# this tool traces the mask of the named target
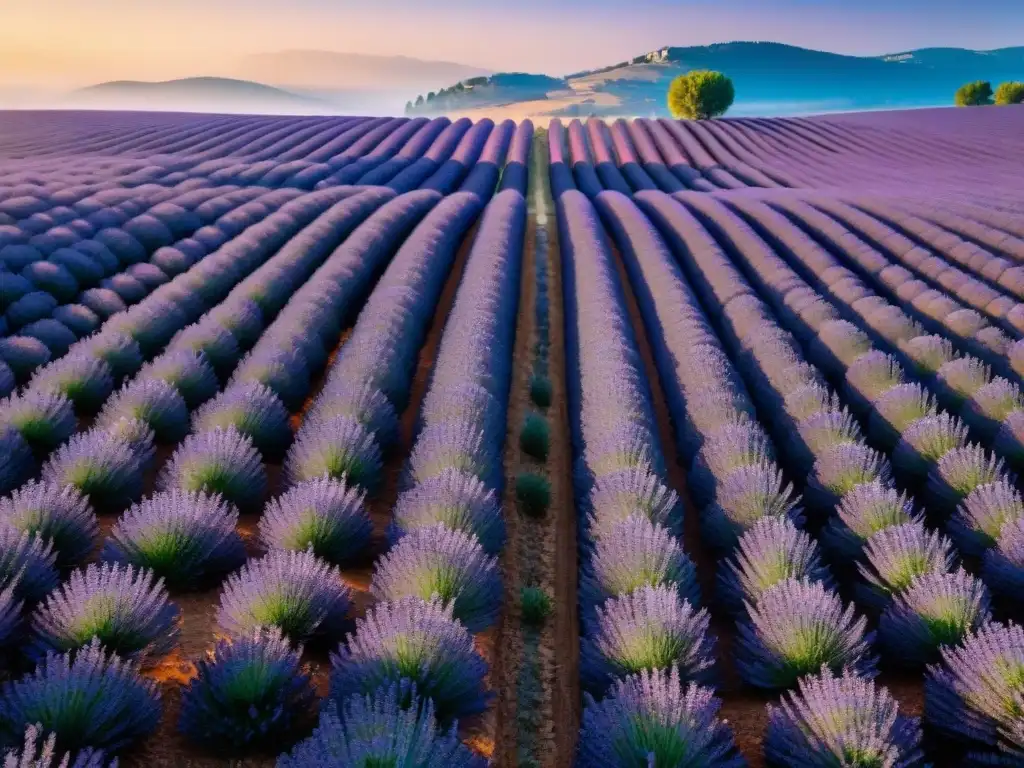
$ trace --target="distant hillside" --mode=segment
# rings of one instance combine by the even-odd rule
[[[524,73],[500,73],[492,75],[470,78],[436,92],[431,91],[406,105],[406,114],[439,114],[452,109],[463,109],[517,101],[526,101],[545,98],[549,92],[569,87],[567,81],[549,76]]]
[[[1024,80],[1024,47],[979,51],[951,48],[930,48],[874,57],[848,56],[775,43],[735,42],[695,47],[666,47],[598,69],[574,73],[562,79],[513,75],[506,85],[501,74],[490,77],[482,88],[465,83],[444,89],[445,98],[435,104],[413,102],[411,112],[467,113],[484,106],[503,108],[503,116],[666,116],[665,98],[669,82],[678,75],[697,68],[720,70],[733,79],[738,97],[730,113],[764,115],[944,105],[951,104],[955,90],[966,81],[985,79],[997,83],[1008,79]]]
[[[331,105],[323,100],[250,81],[213,77],[198,77],[158,82],[132,81],[116,81],[99,84],[74,91],[63,99],[62,106],[81,108],[168,111],[198,111],[276,113],[300,113],[319,114],[333,111]]]
[[[288,50],[247,56],[238,62],[236,76],[287,88],[320,91],[384,90],[403,89],[405,93],[414,93],[418,90],[436,88],[472,77],[491,74],[490,70],[452,62],[423,60],[401,56],[383,56],[312,50]]]

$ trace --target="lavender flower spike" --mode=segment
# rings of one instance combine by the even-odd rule
[[[441,722],[449,723],[452,718],[475,714],[485,710],[488,698],[483,685],[488,666],[475,650],[472,635],[453,617],[451,607],[446,607],[438,600],[425,602],[414,596],[397,601],[381,603],[372,608],[363,619],[356,621],[356,630],[331,659],[331,699],[341,705],[351,694],[368,694],[404,678],[413,682],[423,697],[432,699]]]
[[[122,511],[142,495],[143,475],[140,458],[132,445],[125,440],[101,431],[92,431],[76,435],[53,454],[42,469],[42,480],[62,488],[71,487],[81,494],[87,496],[92,506],[111,512]]]
[[[61,487],[46,482],[38,483],[33,481],[23,486],[8,497],[0,499],[0,523],[4,527],[26,534],[36,536],[51,545],[56,553],[56,566],[69,567],[84,561],[91,552],[98,534],[98,522],[96,516],[88,502],[74,487]]]
[[[266,487],[266,474],[259,454],[250,440],[233,429],[216,429],[210,432],[189,435],[179,446],[161,472],[157,484],[159,489],[166,491],[175,489],[221,495],[226,500],[243,509],[257,508],[262,500]]]
[[[1024,500],[1013,484],[1005,480],[978,486],[971,491],[960,506],[957,515],[949,520],[949,531],[960,549],[967,554],[978,555],[995,545],[1003,528],[1007,523],[1024,518]]]
[[[769,721],[764,741],[766,763],[773,768],[816,768],[827,765],[860,766],[885,766],[889,768],[912,768],[922,761],[920,722],[900,714],[898,703],[885,687],[845,671],[838,678],[825,666],[819,675],[800,679],[797,691],[789,693],[778,705],[768,704]]]
[[[697,610],[689,603],[680,599],[675,589],[668,586],[644,587],[630,594],[610,600],[597,609],[596,630],[584,643],[581,654],[581,677],[587,687],[596,692],[601,692],[616,679],[644,670],[678,668],[685,679],[700,682],[709,681],[713,675],[715,638],[708,632],[710,617],[706,610]]]
[[[222,751],[237,751],[257,747],[273,747],[289,737],[308,712],[315,698],[308,671],[301,664],[301,647],[293,649],[277,628],[256,628],[250,633],[231,641],[221,640],[212,653],[197,662],[197,674],[183,690],[179,727],[191,741]]]
[[[929,573],[950,571],[955,563],[955,555],[950,541],[938,532],[928,531],[921,523],[910,523],[887,528],[877,533],[868,540],[864,550],[864,563],[858,563],[858,569],[867,583],[860,596],[867,602],[877,607],[886,606],[891,597],[906,590],[917,577]]]
[[[922,521],[923,516],[915,511],[908,496],[878,481],[858,486],[844,496],[837,509],[837,515],[830,519],[823,533],[823,544],[840,559],[853,559],[860,555],[864,545],[875,533],[894,526]]]
[[[86,646],[94,639],[98,639],[105,648],[125,658],[137,658],[147,662],[167,653],[177,644],[179,632],[179,610],[170,602],[162,582],[150,571],[106,563],[93,564],[72,573],[68,581],[57,591],[51,594],[34,612],[32,622],[34,637],[29,653],[38,658],[51,651],[72,651]]]
[[[321,477],[301,483],[267,504],[259,524],[260,542],[269,549],[284,549],[302,551],[311,548],[314,554],[330,563],[341,564],[363,554],[370,541],[373,527],[365,503],[365,492],[343,480]]]
[[[338,638],[343,630],[350,605],[349,589],[341,582],[339,571],[318,558],[311,552],[296,552],[276,550],[261,558],[251,561],[239,571],[229,577],[222,592],[217,617],[218,629],[227,636],[234,637],[246,634],[261,626],[276,626],[293,642],[304,642],[314,637]]]
[[[787,579],[763,593],[757,604],[748,608],[749,621],[738,622],[737,663],[741,678],[752,686],[768,689],[783,689],[793,687],[801,677],[819,671],[823,665],[835,672],[848,668],[869,678],[876,675],[876,658],[870,653],[873,634],[867,633],[867,619],[856,616],[853,606],[845,607],[839,597],[820,584]]]
[[[59,576],[56,566],[56,555],[49,541],[33,533],[8,526],[0,526],[0,589],[14,585],[16,596],[32,605],[59,585]]]
[[[380,689],[368,695],[354,695],[345,700],[340,719],[336,707],[332,705],[325,708],[321,715],[320,724],[311,737],[296,746],[290,755],[283,755],[278,759],[277,768],[319,768],[330,765],[347,766],[395,765],[423,768],[486,768],[488,762],[460,742],[455,725],[447,731],[438,731],[432,700],[417,697],[415,686],[403,681]]]
[[[695,768],[740,768],[746,764],[737,751],[731,729],[716,717],[720,704],[711,689],[684,682],[676,668],[668,670],[643,671],[616,683],[607,697],[600,702],[586,696],[577,762],[578,768],[625,768],[633,766],[691,766]]]
[[[906,590],[897,595],[881,617],[879,625],[879,639],[882,646],[893,658],[906,665],[915,666],[937,660],[939,647],[957,644],[969,633],[991,619],[989,594],[980,581],[961,568],[953,573],[932,572],[917,577]]]
[[[25,730],[24,742],[20,750],[6,752],[3,763],[3,768],[117,768],[117,759],[108,764],[102,752],[90,749],[81,750],[72,761],[72,755],[68,752],[58,759],[56,752],[56,733],[50,733],[45,740],[41,739],[41,725],[29,725]]]
[[[56,734],[56,749],[71,751],[94,749],[113,754],[154,732],[159,722],[161,712],[159,692],[155,682],[142,678],[132,664],[104,651],[97,639],[75,653],[47,656],[34,671],[19,679],[5,683],[0,691],[0,716],[4,741],[9,744],[19,740],[29,725],[38,724],[42,730]]]
[[[219,576],[242,565],[246,557],[243,543],[235,528],[238,518],[238,512],[219,497],[196,492],[174,490],[154,495],[129,509],[113,528],[102,550],[102,560],[127,564],[152,570],[173,589],[189,589],[204,585],[210,578]]]

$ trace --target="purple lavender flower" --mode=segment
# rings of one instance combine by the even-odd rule
[[[251,561],[239,571],[229,576],[222,592],[217,617],[217,627],[227,638],[244,635],[261,626],[277,626],[293,643],[305,642],[316,636],[333,640],[339,637],[344,628],[351,603],[349,589],[343,584],[339,571],[310,553],[276,550],[259,559]]]
[[[81,352],[72,352],[37,371],[27,387],[28,391],[62,396],[70,400],[79,413],[96,413],[113,390],[114,382],[110,367],[104,360]]]
[[[966,554],[979,555],[996,544],[1003,526],[1007,523],[1024,517],[1024,500],[1014,486],[1004,478],[993,483],[984,484],[975,488],[968,494],[959,507],[957,515],[949,520],[949,531],[960,549]]]
[[[1006,472],[1003,459],[988,453],[980,446],[974,444],[951,451],[941,458],[929,473],[926,490],[934,505],[945,511],[951,513],[956,510],[958,504],[979,486],[1001,481],[1014,483],[1016,479]]]
[[[300,408],[311,387],[309,365],[301,352],[295,349],[261,349],[260,344],[241,361],[230,381],[230,387],[254,383],[262,384],[272,390],[280,399],[287,409],[294,410]]]
[[[36,724],[43,730],[56,735],[56,749],[71,751],[94,749],[113,754],[148,736],[156,730],[161,714],[159,691],[155,682],[142,678],[133,664],[105,651],[97,639],[77,652],[62,655],[48,654],[34,671],[19,679],[5,683],[0,691],[0,718],[4,743],[18,743],[28,726]]]
[[[211,654],[197,662],[197,674],[182,691],[179,727],[189,740],[221,752],[276,746],[289,737],[308,714],[315,697],[308,672],[301,664],[301,648],[293,649],[277,628],[256,628],[250,632],[231,641],[222,639]]]
[[[837,509],[837,515],[830,519],[823,533],[823,544],[840,559],[850,559],[859,557],[866,542],[875,534],[883,530],[908,523],[920,523],[924,516],[914,510],[912,500],[895,489],[878,481],[859,485],[844,495]]]
[[[869,337],[853,324],[844,320],[834,320],[822,324],[817,335],[811,342],[808,348],[808,357],[828,374],[840,375],[860,357],[872,351],[872,347]]]
[[[83,648],[96,638],[109,650],[123,657],[151,661],[175,648],[178,640],[179,610],[169,599],[163,584],[152,571],[108,563],[90,565],[71,574],[69,580],[47,598],[34,612],[32,622],[34,637],[30,653],[37,659],[52,651],[61,652]]]
[[[39,483],[31,481],[6,498],[0,499],[0,523],[3,527],[38,537],[52,546],[56,553],[56,565],[62,569],[82,562],[91,552],[98,534],[98,524],[96,515],[86,499],[73,487],[63,487],[45,482]]]
[[[369,610],[364,618],[356,621],[356,630],[331,658],[331,700],[342,704],[352,694],[368,694],[404,679],[412,681],[422,697],[432,700],[441,721],[447,724],[453,718],[479,713],[485,709],[488,699],[484,683],[487,665],[474,648],[473,637],[453,616],[451,606],[444,606],[438,599],[426,602],[414,596],[397,601],[381,603]]]
[[[1006,418],[1011,412],[1024,410],[1024,399],[1018,386],[1001,377],[996,377],[990,382],[977,389],[961,410],[964,420],[983,437],[986,442],[991,441]]]
[[[924,721],[943,735],[965,740],[974,745],[993,748],[1001,741],[1001,732],[1012,729],[1021,717],[1021,698],[1024,693],[1024,630],[1019,625],[990,622],[968,635],[960,644],[940,649],[941,663],[928,667],[925,682]]]
[[[706,610],[698,610],[688,602],[681,599],[673,586],[664,585],[659,587],[643,587],[629,594],[610,599],[596,609],[595,630],[584,642],[581,653],[581,678],[588,688],[596,692],[603,691],[616,679],[645,670],[678,668],[683,679],[707,683],[713,676],[715,638],[709,632],[710,617]]]
[[[266,474],[259,454],[250,440],[233,429],[222,430],[218,428],[213,431],[189,435],[179,446],[163,469],[158,479],[158,489],[166,491],[175,489],[221,495],[227,501],[245,510],[258,508],[266,491]]]
[[[159,493],[131,507],[116,523],[104,545],[101,556],[104,561],[131,565],[151,570],[172,589],[193,589],[203,585],[212,577],[218,577],[242,565],[246,558],[244,546],[235,528],[238,518],[238,512],[219,497],[174,489],[168,492]]]
[[[418,698],[415,687],[406,682],[388,685],[368,695],[353,695],[345,700],[340,718],[336,706],[330,705],[323,710],[319,725],[311,737],[297,744],[291,754],[278,757],[278,768],[318,768],[329,765],[361,766],[378,765],[405,765],[421,768],[486,768],[488,761],[474,753],[460,741],[454,724],[448,731],[438,731],[432,700]]]
[[[2,524],[0,528],[0,588],[14,587],[17,598],[33,605],[59,585],[59,576],[56,566],[56,556],[50,542],[34,533],[18,529],[8,524]]]
[[[845,380],[846,391],[852,398],[859,411],[866,411],[883,394],[904,382],[904,372],[894,357],[876,350],[863,355],[853,362],[847,370]]]
[[[140,370],[143,364],[142,353],[137,342],[122,333],[102,331],[85,342],[84,350],[87,354],[100,359],[107,363],[116,382],[136,373]]]
[[[15,390],[17,383],[13,372],[6,362],[0,359],[0,397],[7,397]]]
[[[687,457],[691,457],[697,453],[703,442],[705,435],[710,434],[724,426],[738,424],[752,420],[755,416],[753,407],[745,395],[729,389],[709,388],[686,396],[685,419],[679,429],[679,437],[683,454]]]
[[[439,373],[436,369],[422,408],[417,433],[432,425],[459,421],[474,424],[484,432],[486,441],[496,443],[503,442],[506,429],[505,410],[487,388],[478,383],[461,380],[467,373],[459,366],[447,372],[455,381],[448,383],[439,380]]]
[[[213,322],[202,321],[183,329],[175,335],[168,345],[168,352],[184,349],[202,353],[220,377],[226,378],[238,364],[242,354],[234,337],[224,326]]]
[[[630,594],[646,586],[656,587],[665,586],[675,589],[681,599],[698,606],[700,596],[695,567],[683,550],[678,540],[663,527],[641,516],[630,516],[610,530],[609,535],[598,540],[581,578],[580,589],[580,601],[584,609],[584,619],[592,623],[595,617],[594,608],[611,598]]]
[[[844,409],[821,411],[813,414],[796,425],[797,438],[790,444],[789,458],[801,473],[805,473],[810,471],[818,457],[825,455],[834,446],[863,442],[859,426],[851,414]]]
[[[815,382],[796,388],[786,395],[783,406],[785,412],[793,424],[797,424],[822,411],[842,411],[842,404],[839,398],[824,384]]]
[[[858,569],[867,583],[863,595],[865,600],[879,607],[886,605],[891,597],[905,591],[917,577],[934,572],[944,573],[952,569],[955,564],[955,555],[950,541],[938,532],[930,532],[920,523],[908,523],[883,529],[870,537],[864,547],[864,563],[858,563]]]
[[[140,379],[158,379],[174,387],[184,400],[188,408],[195,408],[215,396],[219,388],[219,383],[212,367],[201,353],[191,350],[182,349],[161,356],[144,367],[139,374]]]
[[[41,740],[41,728],[30,724],[25,730],[24,742],[20,750],[7,752],[4,758],[3,768],[117,768],[117,760],[112,761],[108,764],[102,752],[89,749],[82,750],[72,759],[72,755],[68,753],[59,758],[56,753],[56,733],[51,733],[45,740]]]
[[[756,687],[770,689],[792,688],[802,676],[819,672],[824,665],[835,672],[847,668],[866,677],[875,677],[876,658],[870,653],[873,634],[867,632],[867,620],[863,617],[858,618],[852,605],[845,608],[839,597],[822,584],[789,579],[771,587],[762,594],[756,605],[748,606],[749,620],[738,622],[737,663],[739,674],[744,681]]]
[[[357,387],[351,387],[347,381],[345,388],[337,392],[328,392],[326,396],[321,396],[305,416],[304,425],[330,421],[338,416],[344,416],[356,421],[372,434],[383,450],[390,449],[399,439],[399,419],[392,404],[380,389],[375,388],[371,382],[365,382]]]
[[[738,754],[729,725],[717,718],[720,702],[713,695],[712,689],[685,682],[676,667],[666,670],[642,671],[614,684],[608,697],[598,702],[588,695],[585,701],[577,764],[581,768],[625,768],[635,766],[688,766],[708,768],[739,768],[746,763]]]
[[[981,582],[962,569],[952,572],[929,572],[916,577],[907,588],[895,596],[880,618],[878,635],[881,645],[890,657],[905,665],[918,666],[937,660],[939,647],[958,644],[964,637],[991,619],[990,602],[987,590]]]
[[[255,344],[263,331],[264,323],[263,313],[254,301],[247,299],[239,299],[219,305],[207,315],[208,320],[225,328],[233,335],[241,348],[248,348]]]
[[[634,515],[641,516],[677,535],[682,527],[682,508],[676,493],[662,483],[660,477],[641,469],[631,469],[599,477],[594,486],[589,499],[590,512],[586,520],[586,534],[593,541],[597,541],[610,534],[619,523]]]
[[[174,443],[182,439],[188,432],[189,421],[187,405],[175,387],[160,379],[139,379],[126,386],[109,399],[96,420],[96,428],[103,429],[123,418],[143,421],[153,429],[156,439],[164,443]]]
[[[421,529],[402,538],[393,549],[378,561],[370,588],[371,593],[379,600],[396,601],[413,595],[424,600],[439,598],[443,603],[452,605],[453,616],[471,632],[481,632],[496,621],[501,604],[502,584],[496,558],[488,555],[472,535],[450,529],[440,524],[430,528]]]
[[[337,479],[345,478],[349,482],[371,491],[380,484],[382,469],[382,459],[381,450],[371,433],[356,420],[341,415],[326,422],[314,423],[309,428],[300,431],[287,456],[285,470],[290,483],[294,485],[310,479],[325,476]]]
[[[873,403],[873,408],[869,416],[868,425],[868,435],[886,448],[892,448],[898,443],[902,435],[912,424],[927,417],[936,416],[936,407],[933,399],[921,385],[908,383],[894,387],[877,398]]]
[[[293,438],[288,411],[271,389],[261,384],[251,383],[231,387],[204,405],[194,414],[192,424],[193,431],[198,433],[221,429],[233,429],[252,440],[255,446],[263,456],[273,459],[283,456]]]
[[[143,479],[140,458],[131,444],[124,440],[99,430],[77,434],[54,452],[42,469],[42,478],[45,482],[61,487],[71,487],[87,497],[93,506],[113,512],[124,509],[141,496]]]
[[[815,768],[826,765],[865,766],[875,765],[890,768],[914,768],[922,759],[920,722],[900,714],[898,703],[887,689],[847,671],[837,677],[826,667],[818,675],[801,679],[798,684],[799,690],[785,695],[779,705],[768,704],[768,725],[764,742],[765,757],[768,765],[777,768]]]
[[[302,551],[309,549],[317,556],[331,563],[342,564],[364,553],[369,544],[373,528],[366,506],[365,492],[354,486],[350,486],[343,480],[322,477],[300,483],[267,504],[259,524],[260,541],[266,548]]]
[[[477,537],[486,552],[493,555],[501,551],[506,539],[505,523],[495,492],[485,486],[480,479],[453,469],[447,469],[430,479],[399,495],[393,514],[389,535],[392,544],[408,533],[440,523],[453,530],[460,530]]]
[[[889,484],[891,476],[891,469],[885,456],[871,449],[863,443],[844,443],[828,448],[816,460],[807,484],[807,502],[822,511],[831,511],[844,496],[862,484],[876,482]]]
[[[741,535],[758,521],[767,517],[786,518],[799,527],[804,520],[799,496],[793,496],[793,485],[785,485],[781,471],[772,463],[762,463],[737,469],[724,477],[718,488],[715,502],[704,510],[702,521],[703,530],[712,546],[723,549],[731,549]]]
[[[756,604],[761,594],[776,584],[787,579],[821,582],[828,588],[833,587],[832,578],[828,568],[822,563],[816,543],[805,533],[799,530],[785,517],[767,517],[758,521],[740,537],[737,552],[718,569],[718,596],[728,610],[738,614],[742,613],[746,604]]]
[[[147,423],[137,419],[122,418],[100,429],[92,431],[103,433],[112,438],[127,443],[134,452],[142,470],[148,470],[151,466],[156,454],[155,434]]]
[[[770,463],[774,458],[771,444],[761,427],[755,423],[725,426],[713,434],[707,436],[699,454],[693,465],[689,479],[692,491],[698,496],[698,501],[706,503],[714,497],[718,485],[736,469]]]
[[[942,365],[936,372],[936,382],[941,400],[948,404],[951,408],[959,409],[961,405],[972,398],[978,390],[991,381],[991,375],[989,367],[976,358],[966,357],[952,360]]]
[[[463,422],[451,422],[426,427],[418,437],[409,458],[408,469],[408,486],[426,481],[447,469],[453,469],[478,477],[489,487],[496,488],[500,486],[503,468],[499,450],[487,442],[485,433],[474,424]]]
[[[983,562],[983,574],[985,582],[995,591],[1014,599],[1018,599],[1024,587],[1024,518],[1011,518],[1001,528],[995,547],[985,552]]]
[[[913,362],[919,376],[925,377],[933,375],[945,364],[954,359],[954,350],[951,342],[937,334],[912,338],[901,346],[901,351]]]
[[[892,454],[894,464],[901,472],[910,473],[919,476],[925,475],[936,462],[950,452],[966,445],[968,436],[967,427],[957,418],[944,412],[936,415],[922,418],[912,423],[903,433]]]
[[[26,394],[13,396],[0,403],[0,423],[12,426],[17,430],[37,455],[44,456],[71,437],[75,431],[77,423],[71,401],[62,395],[28,391]]]

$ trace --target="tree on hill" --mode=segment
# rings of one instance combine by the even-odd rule
[[[668,93],[668,108],[673,117],[680,119],[703,120],[721,116],[729,109],[735,97],[735,92],[732,80],[719,72],[704,70],[694,70],[674,79],[670,85]]]
[[[992,104],[993,91],[990,82],[978,80],[964,85],[956,92],[955,99],[956,106],[983,106]]]
[[[1024,82],[1012,81],[1008,81],[999,85],[995,92],[995,104],[1000,105],[1005,105],[1024,104]]]
[[[413,110],[413,102],[411,101],[407,101],[405,107],[405,113],[408,114],[412,112]]]
[[[431,91],[427,94],[426,101],[429,102],[434,100],[436,96],[435,92]]]
[[[418,107],[423,105],[424,101],[423,95],[419,95],[416,100],[415,105]]]

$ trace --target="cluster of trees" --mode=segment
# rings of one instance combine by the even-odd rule
[[[668,93],[668,109],[675,119],[703,120],[718,117],[726,113],[735,99],[735,90],[731,79],[719,72],[707,70],[694,70],[675,78],[670,85]]]
[[[438,100],[443,101],[452,95],[463,92],[469,88],[486,85],[490,82],[488,76],[478,76],[459,82],[452,86],[440,90],[436,92],[432,91],[425,95],[420,94],[415,101],[407,101],[405,109],[407,114],[415,111]]]
[[[1003,82],[994,92],[990,82],[978,80],[964,85],[955,93],[955,105],[962,106],[1005,105],[1024,104],[1024,82],[1013,81]]]

